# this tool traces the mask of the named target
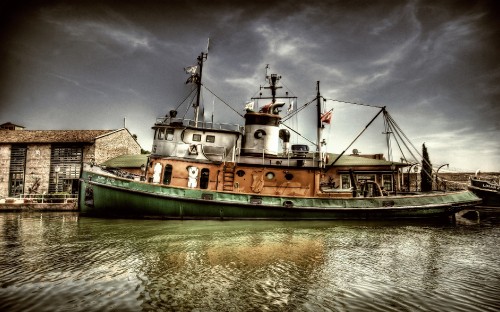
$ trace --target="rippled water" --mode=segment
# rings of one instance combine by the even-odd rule
[[[0,311],[281,311],[498,311],[500,305],[500,224],[496,217],[474,224],[442,224],[387,222],[345,222],[204,221],[119,220],[84,218],[72,213],[15,214],[3,213],[0,218]]]

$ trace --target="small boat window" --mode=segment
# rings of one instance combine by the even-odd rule
[[[201,134],[193,134],[192,140],[195,141],[201,141]]]
[[[266,177],[269,181],[270,180],[274,179],[275,175],[273,172],[270,172],[266,173]]]
[[[201,171],[200,182],[200,188],[203,189],[207,189],[209,184],[209,169],[205,168],[204,167]]]
[[[207,135],[206,138],[206,142],[213,143],[215,142],[215,136],[213,135]]]
[[[292,180],[294,176],[292,175],[294,174],[288,173],[285,174],[285,179],[288,180]]]
[[[172,165],[168,164],[166,165],[165,166],[163,180],[163,184],[168,185],[171,183],[172,171]]]
[[[166,140],[172,141],[174,136],[174,130],[172,129],[167,129],[166,132]]]
[[[245,175],[245,171],[241,170],[239,170],[235,173],[240,177],[243,177]]]

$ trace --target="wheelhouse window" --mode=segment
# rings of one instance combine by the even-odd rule
[[[165,132],[164,129],[157,129],[157,134],[156,138],[159,140],[164,140],[165,136]]]
[[[173,140],[174,136],[174,130],[172,129],[166,129],[166,140],[171,141]]]
[[[213,135],[207,135],[206,138],[206,142],[210,143],[214,143],[215,141],[215,136]]]
[[[201,141],[201,134],[193,134],[192,140],[195,141]]]

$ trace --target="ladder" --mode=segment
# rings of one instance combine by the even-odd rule
[[[233,191],[234,189],[234,179],[235,163],[233,162],[226,162],[223,168],[223,191]]]

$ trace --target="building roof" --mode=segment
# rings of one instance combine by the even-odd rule
[[[0,128],[2,128],[12,126],[20,128],[25,128],[25,127],[20,125],[14,124],[10,122],[7,122],[2,124],[1,123]]]
[[[140,168],[142,164],[143,165],[146,165],[149,154],[132,154],[128,155],[123,155],[110,159],[103,163],[103,165],[110,167],[119,168]]]
[[[93,143],[96,138],[122,130],[121,128],[117,130],[24,130],[20,131],[6,130],[0,130],[0,144],[3,143]]]

